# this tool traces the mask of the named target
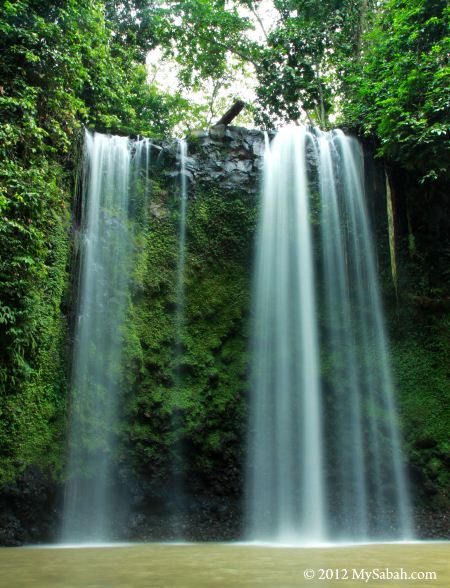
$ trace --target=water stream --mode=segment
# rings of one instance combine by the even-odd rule
[[[188,187],[186,167],[187,151],[187,144],[185,140],[179,138],[178,143],[177,158],[179,166],[179,210],[178,233],[178,251],[176,275],[175,352],[175,358],[176,364],[174,378],[174,408],[172,414],[172,428],[176,440],[174,451],[172,468],[173,484],[171,489],[173,522],[175,536],[179,539],[183,538],[182,521],[186,507],[185,494],[185,478],[184,473],[185,467],[183,439],[179,435],[183,425],[180,409],[183,405],[183,374],[182,370],[183,352],[183,332],[185,325],[185,273],[186,251],[186,222]]]
[[[110,541],[114,536],[113,526],[118,519],[118,512],[123,510],[116,488],[114,463],[116,459],[118,414],[122,391],[122,346],[133,254],[133,240],[132,219],[136,213],[135,189],[141,173],[148,174],[151,144],[145,139],[131,142],[128,138],[85,132],[81,216],[78,233],[78,268],[76,290],[79,297],[74,334],[67,475],[62,532],[62,542]]]
[[[326,133],[301,127],[289,127],[281,130],[266,149],[260,218],[256,249],[247,494],[248,538],[286,543],[308,544],[334,540],[404,539],[412,536],[409,496],[403,464],[382,308],[378,285],[370,224],[365,202],[363,158],[360,145],[340,131]],[[320,232],[316,228],[317,209],[320,215]]]
[[[249,460],[248,524],[250,538],[288,542],[305,535],[305,540],[321,542],[325,537],[325,513],[321,419],[321,401],[319,385],[319,352],[316,320],[315,279],[313,263],[306,162],[306,146],[312,139],[304,127],[294,131],[287,127],[278,133],[265,153],[262,204],[257,242],[254,293],[254,326],[252,356],[252,388]]]

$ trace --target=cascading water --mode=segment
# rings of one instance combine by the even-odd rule
[[[78,285],[78,308],[74,337],[67,477],[63,519],[62,542],[108,541],[112,539],[117,497],[114,487],[114,454],[116,447],[118,413],[121,395],[123,331],[127,308],[133,241],[131,223],[135,187],[143,168],[148,175],[151,144],[146,140],[131,142],[126,138],[85,132],[83,185],[81,211]]]
[[[177,353],[180,354],[181,350],[182,329],[184,324],[185,304],[184,279],[185,275],[186,241],[186,222],[187,200],[187,174],[186,170],[187,148],[186,140],[178,140],[178,155],[180,167],[180,194],[179,217],[179,231],[178,254],[176,285],[176,330],[177,328],[176,337]]]
[[[327,299],[327,322],[332,370],[334,409],[339,415],[339,442],[329,457],[329,464],[334,463],[335,478],[340,477],[339,492],[334,492],[335,500],[330,502],[335,516],[335,533],[362,540],[373,538],[406,538],[412,536],[409,496],[403,465],[383,313],[376,271],[370,224],[365,201],[363,172],[364,166],[362,151],[358,143],[338,130],[331,134],[321,134],[318,141],[320,150],[319,173],[321,178],[322,240],[324,283]],[[337,186],[335,195],[329,185]]]
[[[174,376],[175,384],[174,388],[175,392],[174,403],[175,408],[173,412],[172,429],[175,435],[179,434],[182,424],[179,409],[183,402],[183,375],[181,369],[183,350],[182,338],[185,321],[185,285],[186,235],[186,220],[188,189],[186,165],[187,153],[187,142],[181,138],[178,142],[178,151],[177,155],[180,170],[179,181],[179,198],[178,251],[176,282],[176,308],[175,319],[176,323],[175,342],[176,367]],[[178,539],[182,539],[181,520],[185,507],[184,453],[182,440],[177,438],[174,449],[172,473],[173,477],[172,498],[174,519],[173,530]]]
[[[412,529],[407,485],[403,466],[381,303],[375,268],[375,260],[365,200],[361,151],[357,143],[340,132],[326,133],[295,127],[281,130],[266,149],[261,212],[257,239],[254,287],[254,324],[253,328],[247,499],[248,535],[253,540],[307,544],[333,540],[403,539],[411,537]],[[320,235],[311,222],[313,204],[320,202]],[[315,250],[321,250],[321,263],[314,264]],[[320,370],[319,353],[324,363]]]
[[[286,128],[279,132],[265,153],[262,208],[258,235],[254,300],[255,308],[252,359],[252,389],[249,456],[251,467],[248,498],[250,537],[285,542],[299,539],[321,541],[325,536],[325,511],[320,397],[314,275],[311,234],[309,219],[309,195],[306,164],[306,143],[312,143],[312,137],[304,128],[293,130]]]

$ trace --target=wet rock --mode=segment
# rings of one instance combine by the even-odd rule
[[[236,166],[238,170],[245,173],[249,173],[252,171],[253,163],[253,162],[249,160],[244,160],[246,161],[241,161],[237,162]]]
[[[199,139],[203,138],[208,137],[208,131],[198,129],[191,131],[189,137],[192,139]]]
[[[254,142],[252,145],[252,149],[255,156],[258,157],[262,157],[264,150],[264,143],[261,141],[257,141],[259,142]]]

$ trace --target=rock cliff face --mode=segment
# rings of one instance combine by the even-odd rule
[[[264,149],[264,133],[260,131],[221,125],[212,128],[206,131],[194,131],[187,137],[188,147],[187,171],[191,185],[199,184],[223,189],[225,191],[238,190],[254,196],[258,189]],[[173,166],[177,151],[177,141],[167,141],[155,142],[155,147],[159,152],[158,159],[160,164],[168,168],[167,173],[173,177],[177,175],[177,171],[169,168]]]
[[[181,354],[176,349],[176,282],[178,251],[179,195],[179,165],[176,140],[155,141],[152,156],[147,223],[136,227],[136,243],[125,341],[122,416],[118,434],[120,449],[117,458],[117,487],[124,499],[125,519],[117,528],[117,539],[145,539],[232,540],[242,536],[242,517],[251,278],[264,134],[260,131],[224,126],[192,133],[188,140],[188,185],[186,270],[184,278],[186,319],[181,336]],[[371,200],[376,232],[379,239],[378,258],[391,335],[393,365],[398,384],[399,405],[415,489],[420,537],[446,536],[444,512],[449,502],[445,495],[444,425],[439,425],[443,402],[446,348],[440,319],[419,313],[404,303],[401,322],[390,278],[384,198],[379,195]],[[61,513],[62,485],[44,463],[38,463],[0,491],[0,543],[8,545],[56,540]],[[63,454],[64,437],[60,435],[60,446],[50,450]],[[181,480],[183,499],[172,489]],[[427,407],[429,418],[423,419],[422,405]],[[181,395],[175,374],[181,374]],[[417,336],[416,323],[424,327]],[[401,268],[409,267],[401,256]],[[61,427],[62,417],[55,426]]]
[[[192,156],[188,166],[192,173],[192,180],[204,183],[215,183],[220,185],[226,190],[240,189],[246,191],[250,194],[254,194],[258,187],[264,149],[264,134],[256,130],[249,130],[237,127],[227,127],[219,126],[206,131],[194,133],[189,137],[189,145]]]

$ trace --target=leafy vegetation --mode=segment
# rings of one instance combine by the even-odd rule
[[[326,128],[338,85],[334,72],[343,59],[360,51],[361,39],[359,6],[365,4],[360,0],[328,0],[321,2],[314,0],[276,0],[271,8],[270,18],[262,19],[258,11],[263,3],[257,0],[236,0],[231,2],[195,0],[191,1],[171,0],[164,18],[163,45],[182,67],[180,77],[183,84],[195,87],[206,79],[219,80],[232,73],[230,56],[242,64],[251,64],[256,80],[256,118],[269,127],[280,121],[298,120],[305,116]]]
[[[373,30],[366,35],[362,62],[348,78],[349,84],[344,110],[355,128],[367,135],[374,134],[379,140],[379,153],[395,164],[420,174],[422,181],[449,177],[450,133],[450,99],[448,89],[450,82],[450,39],[449,24],[450,10],[445,0],[430,2],[426,0],[391,0],[383,4],[382,9],[374,18]]]
[[[161,43],[181,65],[181,82],[196,87],[205,79],[220,79],[233,73],[229,66],[231,54],[238,62],[251,64],[256,80],[256,120],[270,127],[285,121],[302,120],[328,128],[337,120],[359,133],[373,137],[379,145],[378,153],[397,165],[419,171],[423,180],[448,176],[449,136],[449,10],[446,0],[391,0],[380,3],[369,0],[275,0],[267,17],[261,18],[264,3],[257,0],[235,0],[227,3],[211,0],[172,0],[163,14]]]
[[[64,313],[64,298],[67,293],[70,240],[70,213],[79,134],[82,124],[95,126],[98,130],[133,133],[162,134],[170,128],[176,99],[158,95],[154,88],[146,84],[146,71],[142,60],[146,51],[137,44],[139,37],[122,10],[116,11],[120,3],[109,2],[107,14],[117,14],[117,22],[105,20],[105,5],[95,0],[64,0],[48,3],[37,0],[25,0],[16,2],[2,1],[0,20],[1,83],[0,96],[2,123],[0,130],[0,337],[1,451],[0,480],[9,478],[44,452],[61,427],[52,425],[55,418],[61,419],[65,395],[64,341],[67,334],[67,322]]]

